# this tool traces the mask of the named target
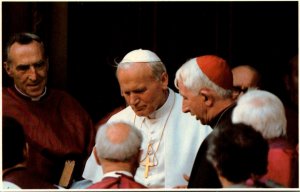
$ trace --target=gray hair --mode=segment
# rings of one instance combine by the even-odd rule
[[[287,123],[284,106],[278,97],[271,93],[266,91],[253,89],[248,91],[243,95],[239,99],[236,106],[233,111],[232,116],[232,123],[243,123],[251,126],[258,131],[262,133],[263,137],[266,139],[270,139],[275,138],[286,135]]]
[[[96,137],[96,151],[98,156],[105,159],[112,161],[123,162],[130,161],[134,156],[138,154],[141,146],[142,139],[142,135],[138,129],[134,126],[130,124],[120,121],[116,122],[107,123],[101,126],[98,131]],[[116,128],[120,127],[120,133],[122,128],[121,124],[128,127],[129,128],[129,132],[127,138],[121,143],[113,143],[107,136],[107,130],[113,127]]]
[[[161,61],[158,61],[154,62],[140,62],[145,64],[151,68],[153,76],[156,80],[160,80],[161,76],[162,73],[167,72],[165,65]],[[117,66],[116,75],[117,77],[118,70],[123,69],[127,69],[131,67],[135,62],[126,62],[122,63],[117,63]]]
[[[197,64],[195,60],[195,58],[189,60],[185,63],[177,70],[174,82],[176,88],[178,89],[178,81],[182,82],[185,87],[190,90],[195,94],[198,94],[200,90],[201,89],[205,87],[209,88],[213,90],[218,94],[223,97],[228,98],[226,97],[231,97],[232,94],[232,90],[226,90],[212,82],[202,71]]]

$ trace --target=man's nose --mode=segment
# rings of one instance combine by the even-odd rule
[[[30,68],[28,72],[28,78],[32,81],[38,80],[37,79],[37,71],[34,66],[30,66]]]
[[[129,99],[129,103],[132,105],[134,105],[138,103],[139,101],[139,97],[138,96],[134,94],[130,94]]]

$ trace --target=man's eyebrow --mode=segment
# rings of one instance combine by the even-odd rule
[[[15,68],[18,70],[25,70],[29,69],[30,65],[28,64],[20,64]]]

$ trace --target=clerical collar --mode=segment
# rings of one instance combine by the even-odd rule
[[[213,129],[217,126],[219,122],[223,117],[224,116],[225,116],[227,112],[229,112],[233,109],[236,104],[237,103],[233,103],[221,111],[218,115],[209,122],[208,125]]]
[[[22,95],[26,97],[31,99],[33,101],[38,101],[46,94],[47,88],[46,86],[44,90],[44,91],[40,96],[36,97],[31,97],[24,93],[20,90],[18,88],[16,85],[14,85],[16,90]]]
[[[175,93],[170,89],[167,90],[169,90],[168,93],[169,91],[168,97],[166,101],[159,109],[155,111],[146,118],[151,119],[159,118],[163,117],[165,114],[166,116],[166,111],[170,111],[168,110],[172,107],[174,98],[175,97]]]
[[[108,172],[103,175],[103,179],[105,177],[112,177],[117,178],[121,176],[121,174],[128,176],[133,178],[133,177],[132,173],[131,173],[127,171],[111,171],[113,172]]]

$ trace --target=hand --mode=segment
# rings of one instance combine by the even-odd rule
[[[187,188],[187,185],[180,185],[178,186],[173,187],[175,188],[182,189],[183,188]],[[189,175],[183,174],[184,181],[185,179],[188,183],[189,182],[189,178],[191,177],[187,176]]]
[[[184,174],[183,173],[183,177],[188,183],[190,178],[188,175]]]
[[[187,187],[187,185],[178,185],[180,186],[176,186],[173,188],[178,189],[186,189]]]

